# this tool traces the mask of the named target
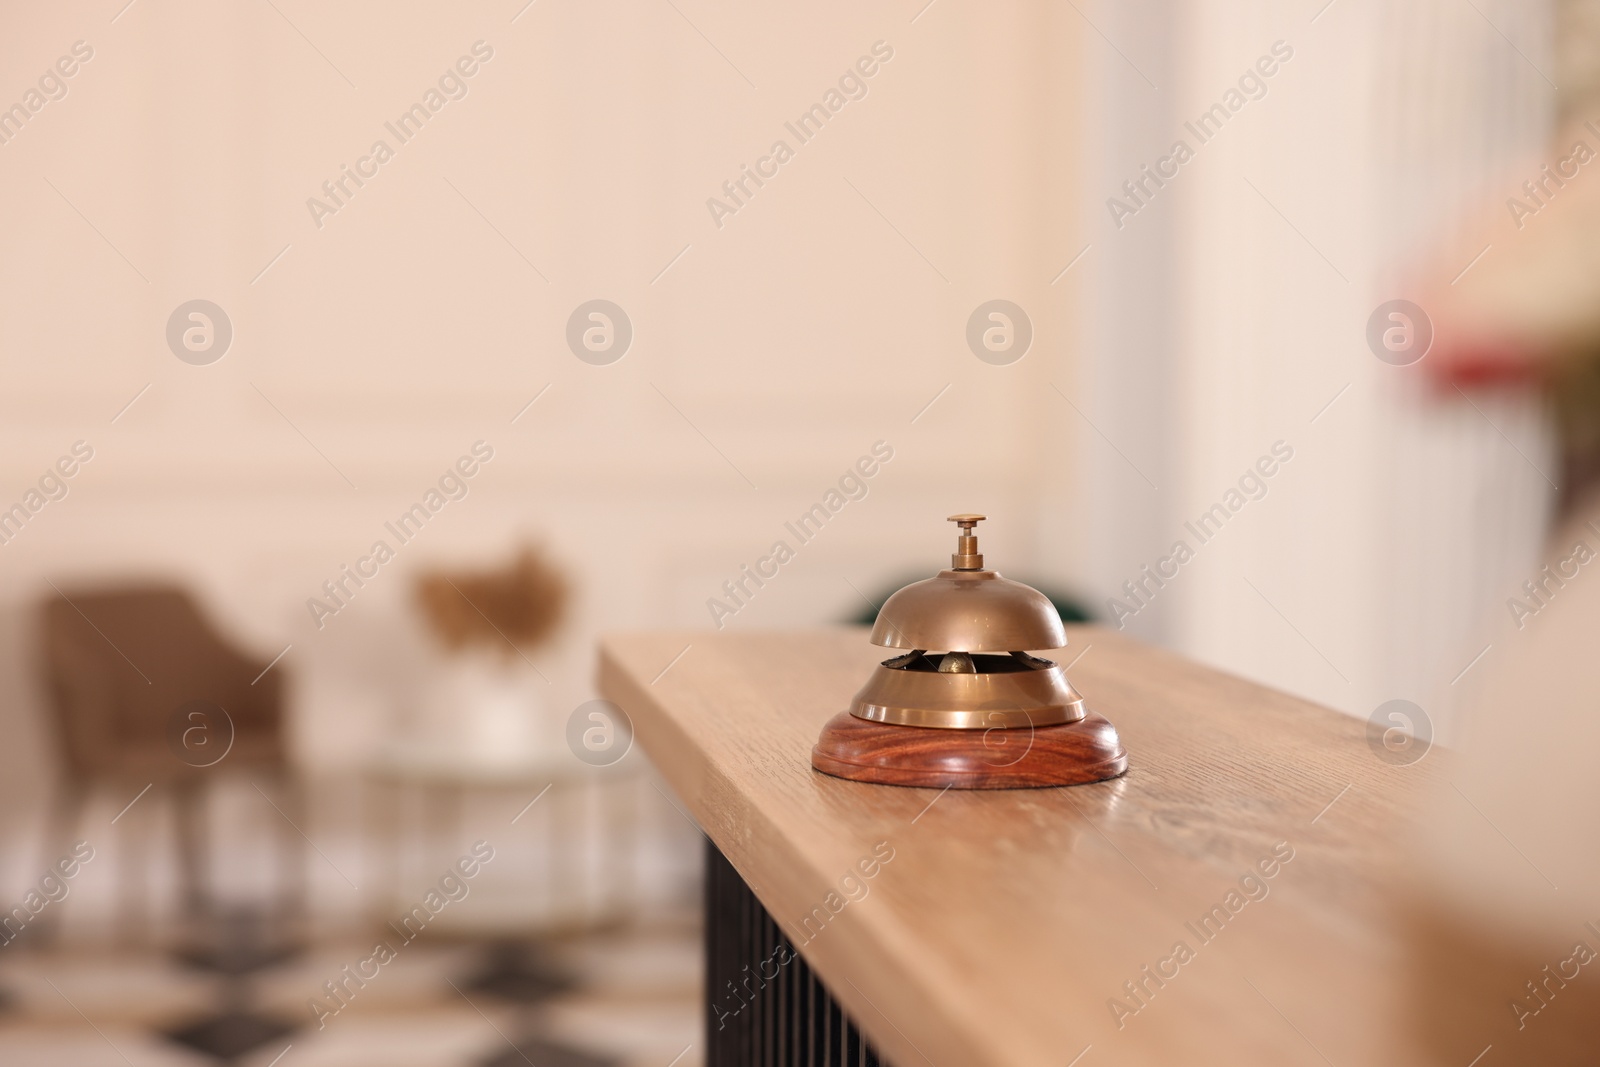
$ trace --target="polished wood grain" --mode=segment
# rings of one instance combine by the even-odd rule
[[[828,721],[810,755],[813,768],[824,773],[860,782],[925,788],[990,789],[1037,788],[1086,784],[1115,777],[1125,772],[1129,761],[1113,726],[1104,717],[1089,711],[1079,722],[1009,729],[934,729],[870,722],[843,711]]]
[[[610,637],[602,644],[601,690],[632,716],[637,738],[683,808],[715,841],[875,1043],[901,1067],[1176,1065],[1389,1067],[1422,1063],[1404,1025],[1411,994],[1397,908],[1406,886],[1397,874],[1418,788],[1438,771],[1442,752],[1405,767],[1380,760],[1367,743],[1366,723],[1097,629],[1072,627],[1071,679],[1090,707],[1113,721],[1132,759],[1126,775],[1072,788],[980,791],[897,788],[843,780],[813,771],[809,755],[823,725],[843,709],[882,653],[858,630],[734,634],[654,633]],[[876,849],[894,858],[860,873]],[[1180,941],[1190,950],[1187,962],[1170,962]],[[1124,982],[1149,990],[1134,1002]]]

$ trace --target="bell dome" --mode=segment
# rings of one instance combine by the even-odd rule
[[[963,514],[949,517],[963,529],[950,569],[900,589],[884,603],[871,634],[872,643],[891,648],[970,652],[1005,652],[1064,648],[1068,641],[1059,615],[1049,598],[1026,584],[1003,578],[998,572],[984,568],[972,528],[986,516]]]

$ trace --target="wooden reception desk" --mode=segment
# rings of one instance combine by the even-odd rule
[[[1120,779],[1088,786],[994,793],[865,785],[826,777],[809,767],[809,752],[823,722],[842,708],[882,654],[857,630],[746,634],[656,633],[615,636],[602,643],[601,691],[630,714],[640,743],[693,817],[884,1060],[905,1067],[995,1065],[1373,1065],[1418,1063],[1402,1025],[1411,983],[1394,920],[1396,853],[1436,753],[1409,767],[1384,762],[1370,748],[1362,722],[1098,629],[1069,627],[1071,678],[1091,706],[1115,722],[1130,753],[1130,771]],[[735,990],[707,988],[711,1032],[744,1002]]]

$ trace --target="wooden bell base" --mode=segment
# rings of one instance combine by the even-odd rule
[[[812,766],[823,773],[855,781],[914,787],[973,789],[1032,788],[1090,783],[1120,776],[1127,770],[1127,755],[1111,722],[1092,711],[1076,723],[1033,728],[972,730],[915,727],[869,722],[842,711],[826,724],[812,753]]]

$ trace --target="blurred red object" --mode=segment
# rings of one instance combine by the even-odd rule
[[[1586,126],[1574,126],[1555,137],[1549,160],[1531,159],[1523,165],[1529,179],[1486,206],[1482,222],[1464,240],[1439,253],[1423,276],[1430,279],[1419,302],[1432,319],[1435,341],[1422,366],[1424,374],[1444,388],[1543,386],[1562,375],[1572,361],[1589,359],[1600,346],[1600,169],[1573,164],[1578,145],[1600,147],[1600,136]]]

